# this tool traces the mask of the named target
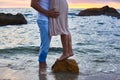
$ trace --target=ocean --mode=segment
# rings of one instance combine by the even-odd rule
[[[71,58],[74,58],[77,62],[79,66],[80,70],[81,73],[86,74],[91,74],[100,72],[107,73],[113,73],[120,74],[120,20],[115,17],[107,16],[103,15],[97,16],[77,16],[77,14],[82,10],[80,9],[69,9],[68,15],[68,19],[69,29],[71,33],[72,37],[72,48],[73,46],[74,56]],[[5,66],[17,70],[25,69],[31,65],[34,67],[37,67],[37,60],[40,42],[40,36],[38,27],[36,21],[36,16],[37,12],[34,9],[30,8],[16,8],[10,9],[12,8],[8,8],[6,9],[0,9],[0,13],[13,13],[11,14],[21,13],[24,15],[28,22],[28,24],[22,25],[14,25],[0,26],[0,68]],[[47,61],[48,59],[48,65],[50,65],[51,66],[54,62],[56,58],[57,58],[61,55],[62,51],[62,47],[60,39],[60,36],[53,36],[52,39],[48,56]],[[47,69],[50,70],[50,67]],[[15,64],[18,63],[17,65]]]

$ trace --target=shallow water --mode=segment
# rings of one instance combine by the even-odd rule
[[[113,73],[120,74],[120,25],[120,19],[113,17],[101,15],[102,16],[92,16],[80,17],[75,15],[81,10],[77,9],[71,9],[68,14],[69,26],[70,31],[72,36],[72,42],[74,53],[75,54],[72,58],[76,59],[80,68],[80,73],[85,74],[92,74],[100,72],[109,73]],[[32,9],[0,9],[0,12],[11,13],[15,14],[18,12],[23,13],[29,24],[25,25],[15,25],[1,26],[0,29],[0,67],[5,66],[6,66],[13,69],[23,69],[32,65],[37,68],[37,59],[39,48],[40,41],[39,36],[39,32],[38,27],[36,23],[36,13],[37,12]],[[56,58],[60,56],[62,51],[61,44],[59,36],[57,36],[52,38],[50,51],[48,55],[48,65],[50,65],[51,66],[54,62]],[[20,63],[17,66],[16,63]],[[47,69],[50,70],[50,67]],[[2,62],[6,62],[5,64]],[[11,64],[7,64],[7,63],[7,62]]]

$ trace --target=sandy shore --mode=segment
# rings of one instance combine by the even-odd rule
[[[4,67],[5,68],[0,68],[0,75],[1,73],[0,78],[0,80],[120,80],[120,75],[119,75],[112,73],[104,74],[106,73],[98,73],[90,75],[86,75],[80,74],[79,75],[67,73],[56,73],[48,72],[47,74],[39,75],[38,72],[37,68],[32,68],[29,70],[14,70]]]
[[[51,68],[52,64],[53,65],[55,59],[57,59],[53,56],[48,56],[48,62],[47,73],[42,75],[39,75],[38,73],[38,69],[37,54],[0,54],[0,80],[120,80],[120,73],[115,73],[111,72],[107,73],[100,72],[89,74],[84,74],[80,72],[79,75],[75,74],[65,73],[52,73]]]

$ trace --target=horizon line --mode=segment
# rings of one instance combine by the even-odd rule
[[[18,8],[22,8],[20,9],[25,8],[33,8],[31,7],[4,7],[0,8],[1,9],[6,9],[13,8],[11,9]],[[76,7],[76,8],[71,7],[67,9],[90,9],[88,8],[80,8]],[[101,7],[89,7],[92,8],[103,8]],[[115,8],[116,9],[120,9],[120,8]],[[111,7],[113,8],[115,7]],[[104,7],[104,6],[103,5],[103,7]]]

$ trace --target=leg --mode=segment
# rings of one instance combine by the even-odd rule
[[[46,60],[49,48],[50,44],[51,38],[49,34],[49,30],[48,21],[44,21],[40,20],[39,22],[38,20],[38,24],[40,31],[41,37],[40,35],[41,39],[41,42],[39,56],[39,70],[40,72],[44,72],[46,67]]]
[[[70,52],[68,52],[70,56],[73,56],[72,43],[71,34],[69,34],[68,37],[68,44],[69,50],[68,51]]]
[[[63,48],[63,52],[62,56],[57,60],[61,61],[64,60],[70,57],[71,56],[73,56],[72,47],[71,42],[71,38],[70,34],[68,35],[61,35],[61,39]]]
[[[63,48],[63,54],[67,55],[68,50],[67,41],[68,41],[66,35],[61,35],[61,41]]]

